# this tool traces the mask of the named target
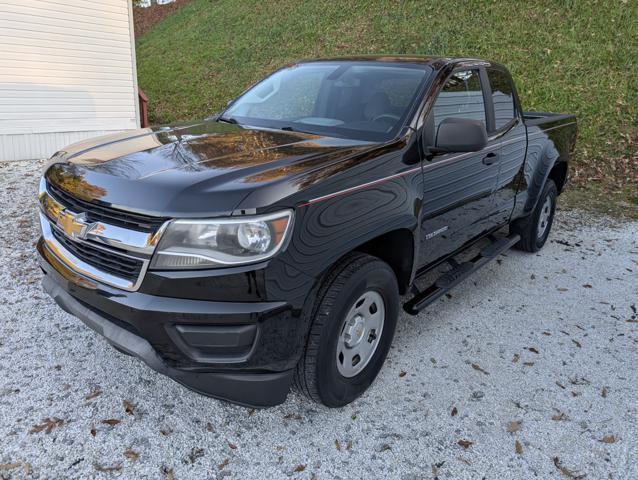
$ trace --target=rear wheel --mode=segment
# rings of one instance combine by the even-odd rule
[[[295,387],[311,399],[330,407],[339,407],[350,403],[362,394],[374,380],[383,365],[391,344],[397,322],[399,299],[397,281],[393,270],[384,262],[375,257],[358,253],[347,255],[324,281],[319,293],[313,313],[313,319],[307,345],[295,373]]]
[[[535,252],[541,249],[547,241],[553,222],[556,204],[556,199],[558,194],[556,186],[553,180],[548,179],[545,185],[538,202],[533,212],[526,218],[517,220],[513,223],[511,228],[513,232],[521,235],[521,240],[515,245],[518,249],[530,252]]]

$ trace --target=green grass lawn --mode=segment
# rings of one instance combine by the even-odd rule
[[[165,123],[210,115],[252,83],[279,66],[301,58],[356,54],[425,54],[481,57],[501,62],[508,66],[514,76],[525,109],[575,113],[579,121],[578,154],[571,173],[577,187],[605,197],[622,199],[630,209],[638,200],[638,0],[466,1],[279,1],[275,2],[194,0],[160,23],[137,41],[138,81],[150,99],[150,118],[153,123]]]

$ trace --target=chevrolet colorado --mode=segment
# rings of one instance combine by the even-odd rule
[[[292,385],[312,399],[332,407],[344,406],[362,394],[376,377],[390,348],[403,295],[403,308],[413,315],[511,246],[534,253],[547,241],[557,199],[568,179],[568,161],[576,139],[576,121],[573,115],[523,112],[509,72],[499,64],[478,59],[393,56],[375,56],[301,61],[279,70],[245,91],[219,114],[198,123],[141,129],[79,142],[51,156],[40,183],[39,201],[42,236],[37,244],[45,289],[63,309],[79,318],[120,351],[141,358],[148,366],[203,394],[245,405],[263,407],[283,403]],[[443,270],[433,283],[422,288],[416,283],[435,268]],[[483,245],[474,256],[461,260],[476,245]]]

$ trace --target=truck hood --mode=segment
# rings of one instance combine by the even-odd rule
[[[308,186],[308,181],[302,181],[310,172],[322,169],[348,156],[375,147],[374,143],[277,130],[247,128],[207,121],[195,124],[148,128],[95,138],[74,144],[55,154],[47,166],[45,176],[48,182],[81,199],[136,212],[164,217],[197,217],[228,214],[249,194],[266,185],[275,186],[276,198],[264,199],[265,203],[270,204],[287,197]]]

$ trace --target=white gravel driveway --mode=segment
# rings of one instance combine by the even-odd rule
[[[387,363],[369,393],[349,407],[334,411],[313,404],[293,392],[283,406],[257,412],[200,396],[153,372],[139,361],[118,353],[79,321],[64,313],[41,291],[33,246],[37,235],[34,212],[39,163],[0,164],[0,478],[260,478],[511,479],[549,478],[638,479],[638,225],[561,211],[547,247],[536,256],[513,251],[498,259],[415,318],[403,314]]]

